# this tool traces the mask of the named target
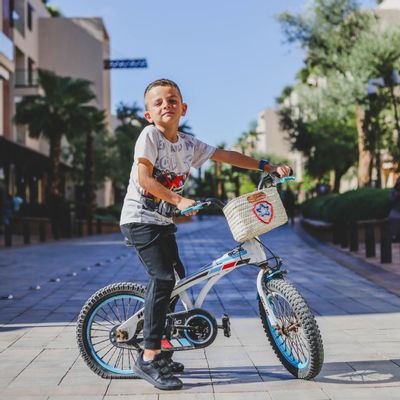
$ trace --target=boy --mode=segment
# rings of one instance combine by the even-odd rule
[[[160,79],[149,84],[144,93],[145,109],[144,118],[153,125],[145,127],[138,139],[135,148],[134,159],[128,188],[121,214],[121,230],[126,239],[133,244],[149,275],[149,283],[146,289],[143,333],[145,350],[139,355],[134,368],[136,374],[151,383],[156,387],[163,390],[180,389],[183,382],[172,374],[176,372],[183,372],[184,365],[175,362],[161,351],[161,340],[170,298],[175,282],[174,269],[181,279],[184,275],[184,268],[179,257],[175,236],[176,228],[172,221],[173,212],[177,209],[183,210],[194,205],[195,201],[182,196],[183,187],[189,175],[190,167],[199,167],[209,159],[234,165],[239,167],[269,172],[276,171],[282,176],[288,176],[291,169],[287,166],[274,166],[264,160],[258,161],[252,158],[236,152],[214,148],[189,135],[178,132],[180,118],[186,114],[187,106],[183,101],[179,87],[172,80]],[[184,215],[192,215],[197,212],[193,211]]]

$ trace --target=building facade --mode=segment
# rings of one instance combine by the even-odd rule
[[[304,163],[304,158],[300,152],[292,149],[288,133],[281,129],[279,121],[278,109],[269,108],[260,112],[258,116],[256,131],[258,134],[256,140],[255,147],[257,152],[270,154],[286,160],[289,162],[293,169],[297,182],[301,182],[303,179]]]
[[[110,98],[110,78],[109,71],[104,69],[104,60],[109,59],[109,36],[101,18],[77,18],[51,17],[42,0],[1,0],[0,55],[0,183],[2,190],[12,195],[19,194],[27,204],[43,204],[49,166],[49,145],[45,138],[35,139],[30,137],[25,126],[16,125],[13,121],[17,104],[23,96],[40,94],[37,78],[37,68],[52,70],[58,75],[87,79],[93,83],[92,89],[96,96],[93,105],[105,110],[109,127],[111,123]],[[111,182],[105,182],[104,188],[98,191],[97,200],[99,206],[109,206],[113,201]],[[74,197],[74,189],[68,177],[70,168],[66,163],[62,163],[62,183],[66,197],[71,201]],[[64,141],[63,146],[69,145]]]

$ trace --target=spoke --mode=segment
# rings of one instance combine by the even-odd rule
[[[109,329],[103,329],[93,328],[92,326],[91,331],[97,331],[108,332],[111,330]]]
[[[306,346],[305,347],[303,341],[302,343],[302,338],[298,335],[296,335],[296,338],[299,344],[299,346],[300,350],[304,357],[304,361],[306,361],[308,358],[307,353],[306,355],[305,349],[308,350]]]
[[[128,350],[128,366],[129,370],[133,369],[131,368],[130,355],[130,350]]]
[[[118,303],[117,304],[116,300],[114,300],[115,308],[116,306],[116,311],[118,315],[117,319],[122,323],[122,318],[119,310]],[[122,299],[121,299],[122,301],[124,300]]]
[[[126,321],[127,318],[126,313],[124,298],[121,299],[123,308],[124,321]]]
[[[296,359],[299,360],[300,360],[300,357],[298,349],[297,343],[295,343],[295,341],[290,338],[291,348],[291,353],[296,356]]]
[[[109,331],[110,329],[109,327],[103,324],[102,324],[95,320],[93,320],[93,324],[96,324],[104,328]]]
[[[120,311],[119,308],[121,306],[118,306],[118,303],[115,303],[115,305],[117,308],[117,313],[119,317],[120,321],[121,322],[125,320],[121,317],[123,316]],[[120,299],[122,303],[123,306],[124,302],[124,298]]]
[[[105,339],[95,343],[92,341],[92,343],[93,347],[101,343],[103,343],[109,341],[109,338],[107,338]]]
[[[300,341],[305,349],[307,349],[307,351],[309,351],[309,347],[305,337],[302,336],[304,335],[300,335],[298,336]]]
[[[131,297],[129,297],[128,300],[128,304],[125,316],[125,320],[127,320],[129,316],[129,311],[131,304]]]
[[[102,356],[101,357],[103,360],[104,358],[114,347],[111,343],[110,344],[97,351],[98,355],[99,353],[99,352],[105,349],[110,345],[111,345],[111,348]]]
[[[282,322],[285,322],[286,321],[285,316],[285,309],[283,304],[282,303],[282,298],[279,296],[277,301],[279,308]]]
[[[132,315],[136,313],[140,307],[140,305],[141,305],[144,303],[137,300],[133,311],[132,314]]]
[[[117,315],[116,314],[113,307],[112,308],[109,302],[108,304],[107,304],[112,313],[112,315],[113,313],[115,317],[118,322],[121,322]],[[114,301],[115,303],[115,300]]]
[[[115,323],[110,321],[110,320],[104,317],[98,313],[97,312],[97,317],[101,318],[102,319],[112,325],[115,325]],[[102,309],[100,310],[103,311],[106,316],[109,317],[107,313]]]
[[[133,362],[134,365],[136,361],[136,360],[134,355],[133,354],[132,350],[128,350],[128,351],[132,358]]]
[[[114,355],[117,350],[117,347],[114,347],[114,351],[111,355],[109,359],[106,363],[110,365],[110,361]]]
[[[121,355],[123,354],[123,350],[121,347],[120,350],[118,354],[117,359],[114,365],[115,368],[117,368],[119,364],[119,363],[121,360]]]
[[[292,314],[291,306],[288,310],[288,304],[286,300],[284,299],[282,299],[283,305],[283,315],[285,320],[288,325],[290,325],[290,318]]]

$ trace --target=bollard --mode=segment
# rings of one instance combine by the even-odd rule
[[[334,245],[338,245],[341,243],[340,234],[340,226],[336,221],[332,226],[332,240]]]
[[[376,255],[375,248],[375,244],[374,227],[373,223],[368,222],[370,223],[365,223],[365,247],[366,257],[373,257]]]
[[[5,223],[4,228],[5,247],[11,247],[12,245],[12,225],[10,224],[6,224]]]
[[[77,231],[78,231],[77,233],[79,237],[82,237],[83,233],[83,225],[82,220],[78,220],[77,223]]]
[[[358,251],[359,247],[358,236],[358,226],[356,221],[352,221],[349,223],[350,241],[350,251]]]
[[[347,248],[349,245],[349,229],[348,224],[344,223],[340,224],[340,244],[341,248]]]
[[[30,244],[30,226],[28,222],[24,222],[23,225],[23,236],[24,244]]]
[[[392,257],[391,234],[390,230],[389,221],[387,220],[383,220],[380,226],[381,238],[380,244],[381,254],[381,263],[391,263],[392,261]]]
[[[44,221],[41,221],[39,224],[39,239],[42,243],[46,241],[46,226]]]
[[[93,234],[93,221],[91,217],[89,217],[86,222],[87,222],[87,235],[90,236]]]
[[[102,221],[98,219],[96,221],[96,232],[97,234],[101,234],[102,232]]]

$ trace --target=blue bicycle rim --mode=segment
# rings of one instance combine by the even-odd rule
[[[132,298],[142,302],[145,301],[141,298],[136,296],[130,295],[120,295],[114,296],[109,298],[97,306],[89,319],[86,329],[86,336],[87,342],[89,346],[90,351],[93,357],[102,367],[108,371],[121,375],[130,375],[134,374],[134,370],[125,370],[118,368],[116,368],[106,363],[99,357],[94,349],[90,336],[90,329],[92,325],[93,320],[96,315],[98,310],[110,302],[120,299],[128,298]]]

